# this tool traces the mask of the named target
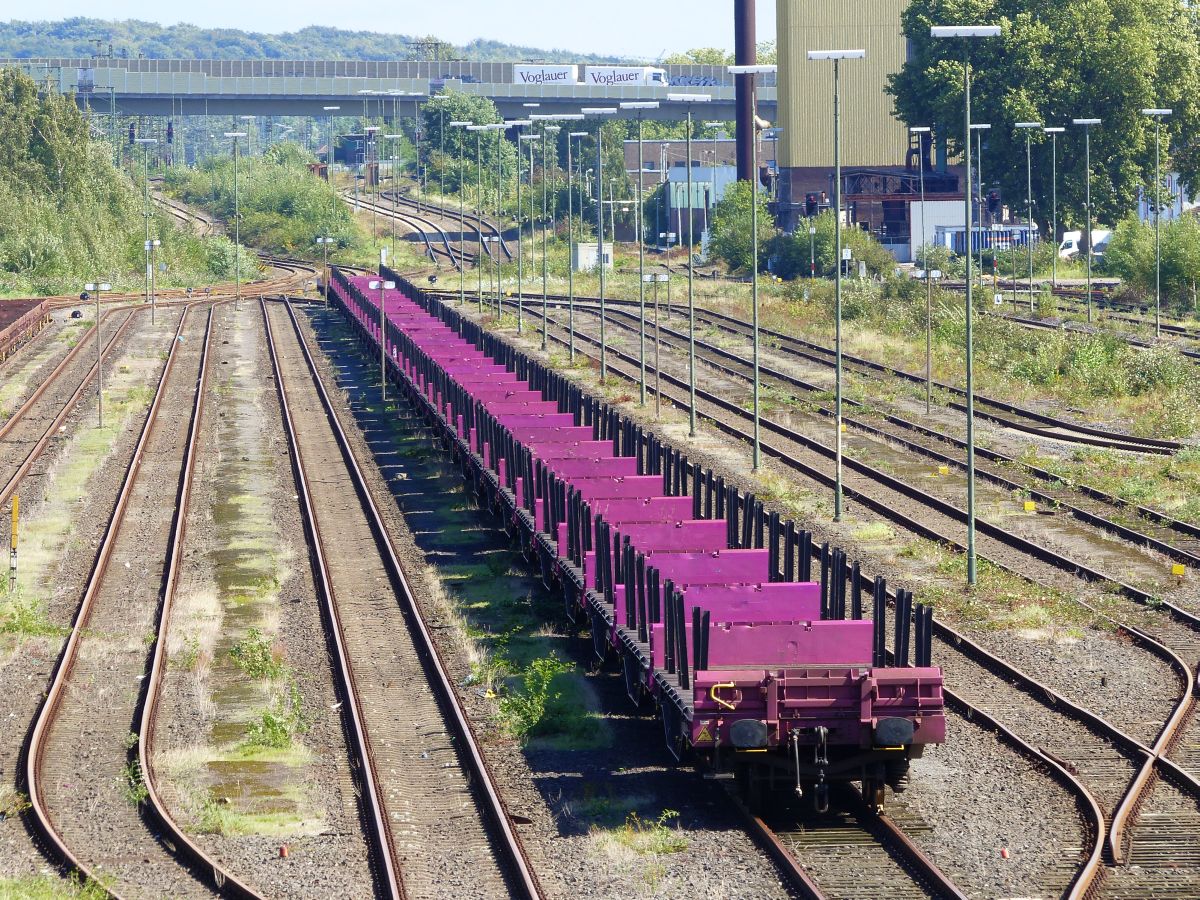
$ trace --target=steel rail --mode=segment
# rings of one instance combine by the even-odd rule
[[[84,391],[96,376],[99,365],[92,361],[91,366],[65,403],[17,468],[5,486],[0,489],[0,504],[6,503],[17,491],[17,486],[41,456],[76,406]],[[74,354],[85,342],[79,341],[29,397],[10,417],[0,429],[0,440],[4,439],[42,396],[62,375],[66,367],[74,358]],[[108,352],[121,339],[133,319],[132,311],[104,343],[104,352]]]
[[[95,599],[106,572],[139,472],[141,458],[155,426],[165,390],[173,371],[188,310],[186,308],[177,326],[171,348],[123,481],[113,514],[105,530],[92,571],[65,646],[55,666],[52,680],[26,744],[24,774],[30,802],[32,823],[47,848],[70,868],[117,900],[122,896],[104,885],[101,873],[91,871],[67,844],[59,832],[42,798],[41,770],[49,731],[63,697]],[[252,897],[258,896],[219,867],[190,840],[168,825],[176,840],[175,851],[201,881],[219,892],[228,890],[231,896]],[[165,824],[170,822],[168,814],[156,802],[151,807],[155,817]],[[190,479],[190,471],[181,473],[181,485]],[[177,505],[175,515],[182,515]],[[187,465],[194,459],[187,456]]]
[[[270,357],[293,469],[325,619],[329,624],[329,636],[333,649],[341,695],[348,700],[346,713],[354,756],[364,784],[361,794],[365,807],[363,813],[369,821],[378,879],[388,898],[406,897],[401,874],[397,865],[399,854],[391,828],[384,810],[384,801],[365,724],[362,701],[357,689],[336,601],[324,543],[318,524],[307,471],[302,458],[265,298],[259,299]]]
[[[1000,399],[989,397],[976,391],[975,403],[993,407],[1006,414],[1019,416],[1048,427],[1063,430],[1053,433],[976,407],[976,415],[999,424],[1039,436],[1078,443],[1085,443],[1142,453],[1172,453],[1184,447],[1180,442],[1153,438],[1144,438],[1062,420]],[[831,365],[832,351],[818,343],[764,327],[761,331],[764,336],[796,346],[779,349],[785,353],[827,366]],[[842,357],[846,362],[915,384],[925,384],[925,377],[845,352]],[[746,338],[748,327],[733,316],[697,307],[697,317],[728,333]],[[966,398],[965,390],[936,380],[933,386],[957,397]],[[595,298],[576,296],[576,303],[595,303]],[[965,406],[951,401],[950,408],[964,410]],[[566,300],[561,295],[555,295],[549,299]],[[621,301],[620,305],[629,305],[633,301]]]
[[[397,588],[397,594],[407,618],[414,625],[414,634],[431,674],[430,683],[438,695],[457,740],[460,751],[482,796],[482,805],[501,841],[506,860],[501,861],[509,870],[518,896],[539,900],[543,895],[537,876],[529,862],[522,843],[462,705],[401,564],[390,533],[371,492],[365,475],[337,414],[291,303],[286,297],[284,302],[327,416],[337,438],[340,449],[381,551],[381,555]]]
[[[1147,747],[1110,724],[982,649],[934,618],[935,633],[942,630],[957,645],[971,645],[977,658],[1002,666],[1010,676],[1021,679],[1025,686],[1055,699],[1054,710],[1067,709],[1080,722],[1107,739],[1145,757],[1114,815],[1107,846],[1114,861],[1119,864],[1123,858],[1124,832],[1145,796],[1151,770],[1158,767],[1185,775],[1187,788],[1200,799],[1200,783],[1174,764],[1164,764],[1165,754],[1179,735],[1192,705],[1196,677],[1175,652],[1140,630],[1103,616],[1121,628],[1131,639],[1148,647],[1152,653],[1166,660],[1181,678],[1184,689],[1153,747]],[[846,492],[872,510],[923,536],[962,551],[966,548],[960,542],[906,516],[890,506],[849,486],[844,486]],[[859,464],[868,476],[905,495],[952,517],[953,507],[864,464]],[[763,442],[763,451],[821,484],[831,486],[833,477],[796,459],[785,450]],[[769,420],[763,420],[763,427],[828,457],[830,451],[819,444]],[[697,388],[697,397],[741,418],[749,415],[737,405]],[[719,429],[740,440],[749,440],[747,432],[698,409],[699,414]],[[1170,604],[1160,603],[1194,630],[1200,631],[1200,619]],[[686,382],[663,371],[662,380],[681,390],[688,388]],[[633,356],[610,347],[609,352],[632,365],[638,361]],[[593,336],[576,331],[576,339],[594,345],[598,343]],[[615,374],[636,383],[637,377],[618,368]],[[554,335],[555,342],[566,345],[564,340]],[[686,408],[686,400],[675,398],[679,402]],[[1069,570],[1076,564],[1062,565]]]
[[[1200,553],[1173,544],[1094,512],[1090,512],[1068,499],[1043,492],[1027,483],[1016,482],[1001,472],[986,467],[976,468],[979,476],[1006,490],[1028,491],[1031,497],[1065,510],[1084,523],[1116,534],[1128,541],[1159,552],[1177,561],[1200,567]],[[863,433],[899,445],[905,449],[959,469],[963,468],[962,459],[885,430],[860,419],[843,416],[844,423]],[[960,450],[966,450],[966,442],[959,438],[895,415],[881,414],[888,424]],[[1010,456],[985,448],[977,448],[977,453],[989,461],[1018,466],[1040,480],[1063,484],[1057,476]],[[1153,523],[1179,533],[1180,538],[1194,542],[1200,535],[1200,528],[1153,511],[1137,508],[1138,512],[1152,519]],[[768,366],[760,365],[762,375],[790,386],[814,393],[824,393],[824,388]],[[734,352],[698,339],[695,345],[705,352],[744,367],[749,367],[750,363]],[[1077,484],[1074,487],[1091,499],[1118,508],[1131,507],[1128,503],[1089,486]],[[612,323],[628,331],[637,330],[618,316],[637,322],[637,316],[618,310],[611,310],[606,314]],[[705,360],[706,364],[720,372],[742,380],[749,380],[747,374],[711,360]],[[673,329],[659,326],[662,334],[685,341],[687,336]],[[848,397],[844,402],[853,407],[866,409],[865,405]],[[832,413],[827,407],[818,407],[817,413],[831,418]],[[677,346],[668,341],[662,341],[664,347]],[[589,312],[595,312],[594,307],[584,307]],[[560,301],[553,308],[562,309]]]
[[[453,247],[445,230],[430,220],[412,213],[401,213],[397,209],[360,198],[356,201],[350,195],[342,193],[343,200],[348,203],[357,202],[362,209],[374,210],[405,224],[422,239],[426,246],[426,255],[436,264],[438,256],[444,256],[450,261],[452,268],[459,269],[468,258],[464,250]]]
[[[407,207],[423,207],[448,220],[457,221],[459,210],[426,201],[418,202],[403,192],[396,190],[382,192],[382,196],[390,200],[395,204],[401,204]],[[497,225],[476,211],[472,211],[471,215],[464,217],[464,221],[469,222],[476,233],[483,232],[497,237],[501,250],[509,261],[513,258],[513,254]],[[491,248],[485,245],[485,253],[494,259]]]
[[[265,896],[260,890],[237,878],[188,837],[171,816],[159,791],[153,763],[157,716],[166,668],[166,650],[172,609],[184,555],[183,551],[201,423],[204,414],[209,368],[209,359],[215,309],[227,301],[209,307],[195,400],[187,434],[183,473],[176,502],[168,551],[167,573],[154,648],[140,719],[138,750],[143,780],[155,817],[177,846],[184,846],[195,864],[203,866],[211,872],[211,884],[226,895],[246,900],[258,900]]]

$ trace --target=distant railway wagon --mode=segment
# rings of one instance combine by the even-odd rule
[[[402,290],[384,292],[385,327],[380,329],[380,291],[368,289],[369,279],[333,270],[330,296],[387,361],[389,377],[405,390],[461,464],[470,492],[501,519],[549,587],[562,591],[568,618],[588,623],[596,656],[619,660],[628,697],[637,705],[655,704],[667,748],[678,761],[689,757],[741,779],[752,801],[779,790],[796,790],[824,806],[832,781],[861,781],[869,801],[882,803],[884,784],[903,790],[911,760],[945,738],[942,671],[931,664],[931,609],[912,606],[910,593],[897,593],[889,643],[887,587],[880,578],[867,582],[845,557],[739,491],[565,378],[494,337],[438,299],[398,279]]]

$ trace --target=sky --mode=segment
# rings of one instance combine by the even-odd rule
[[[535,0],[502,3],[495,0],[445,0],[439,3],[426,0],[336,0],[208,0],[201,4],[166,4],[156,0],[43,0],[36,5],[36,19],[53,20],[79,16],[106,19],[140,19],[168,25],[184,21],[202,27],[224,27],[272,33],[297,30],[309,25],[325,25],[348,29],[435,36],[459,45],[480,37],[548,49],[561,49],[654,59],[662,54],[710,45],[733,50],[733,3],[729,0],[691,0],[685,3],[649,3],[642,0],[602,0],[590,3]],[[757,25],[759,40],[775,40],[775,0],[757,0]],[[19,18],[33,18],[32,10]]]

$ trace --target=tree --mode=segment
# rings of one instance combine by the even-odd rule
[[[752,193],[756,193],[758,206],[759,263],[760,269],[774,231],[765,192],[752,192],[749,182],[739,181],[729,188],[722,199],[713,209],[711,249],[716,256],[724,261],[732,271],[749,271],[753,263],[752,248]]]
[[[451,121],[468,121],[474,124],[493,124],[502,120],[492,99],[446,88],[428,100],[421,108],[422,125],[421,146],[422,163],[428,167],[433,180],[440,173],[446,175],[447,190],[458,190],[464,182],[470,189],[476,185],[476,132],[449,126]],[[481,144],[485,184],[495,185],[497,141],[494,132],[485,132]],[[511,173],[515,164],[515,148],[511,142],[502,141],[500,145],[504,170]]]
[[[912,0],[903,14],[903,28],[911,44],[907,63],[889,82],[897,118],[909,125],[930,124],[953,153],[961,153],[963,130],[962,64],[965,41],[931,38],[930,25],[996,23],[1004,29],[1000,38],[971,41],[973,120],[994,125],[985,138],[985,180],[999,182],[1010,205],[1021,207],[1026,193],[1025,134],[1011,126],[1021,120],[1069,127],[1059,142],[1059,222],[1078,227],[1083,220],[1084,174],[1081,129],[1070,128],[1073,117],[1099,117],[1105,121],[1092,130],[1092,191],[1095,217],[1100,221],[1119,219],[1135,206],[1138,190],[1153,174],[1154,124],[1139,113],[1143,107],[1173,107],[1176,114],[1164,123],[1164,143],[1179,142],[1178,169],[1189,183],[1197,183],[1200,149],[1196,135],[1200,117],[1200,45],[1197,13],[1171,0]],[[1038,131],[1033,138],[1034,218],[1045,227],[1050,219],[1051,172],[1049,139]]]
[[[1163,224],[1161,244],[1161,283],[1164,303],[1181,311],[1194,306],[1196,285],[1200,278],[1200,221],[1190,215]],[[1146,297],[1154,294],[1156,267],[1154,228],[1131,215],[1118,225],[1105,251],[1104,263],[1107,270],[1121,277],[1126,286]]]
[[[792,279],[809,272],[810,258],[810,238],[807,228],[798,228],[792,235],[776,235],[770,243],[768,252],[773,261],[773,272],[785,279]],[[865,262],[868,274],[873,277],[889,277],[895,273],[896,262],[893,256],[867,232],[857,228],[843,227],[842,232],[842,247],[851,250],[853,260]],[[814,239],[817,276],[832,277],[836,270],[836,223],[832,211],[825,211],[812,220],[816,231]]]

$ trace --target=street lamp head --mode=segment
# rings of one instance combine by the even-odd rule
[[[472,122],[463,120],[453,120],[446,124],[450,127],[462,128],[472,124]]]
[[[514,120],[507,120],[503,123],[506,128],[513,127],[520,127],[532,125],[532,121],[528,119],[516,119]]]
[[[1044,127],[1044,133],[1053,134],[1064,133],[1066,129],[1063,127]]]
[[[538,108],[542,105],[540,102],[526,102],[521,105],[526,108]]]
[[[586,116],[602,116],[615,114],[618,110],[614,107],[581,107],[581,113]]]
[[[973,130],[990,130],[993,125],[986,123],[972,123],[969,127]]]
[[[849,50],[811,50],[807,52],[807,60],[812,61],[838,60],[849,59],[862,59],[866,57],[866,49],[851,49]]]
[[[909,126],[909,133],[920,134],[931,133],[931,127],[927,126]]]
[[[570,132],[568,136],[571,138],[585,138],[591,136],[591,132]]]
[[[1102,119],[1096,118],[1075,118],[1071,120],[1073,125],[1088,126],[1101,124]]]
[[[247,136],[247,132],[224,132],[224,137],[231,138],[239,138]]]
[[[489,130],[488,125],[467,124],[465,128],[469,131],[475,131],[477,132]]]
[[[523,142],[533,142],[540,141],[543,137],[539,134],[525,134],[519,136],[519,140]]]
[[[696,103],[710,102],[712,98],[710,94],[687,93],[668,93],[667,100],[671,102]]]
[[[380,130],[380,126],[367,126],[364,130],[368,133],[372,133],[376,132]]]
[[[1141,109],[1141,114],[1152,117],[1164,117],[1172,115],[1173,109],[1155,108]]]
[[[1000,36],[1001,32],[1000,26],[931,26],[930,31],[931,37],[938,38],[979,38]]]
[[[1043,127],[1043,123],[1039,122],[1018,122],[1013,126],[1018,129],[1039,129]]]
[[[87,283],[85,286],[85,290],[90,291],[111,291],[111,284],[107,283]]]
[[[586,117],[581,113],[561,113],[553,115],[553,119],[557,121],[581,121]]]
[[[146,145],[153,144],[157,144],[158,140],[154,138],[136,138],[135,143]]]
[[[553,133],[557,132],[561,130],[561,126],[555,125],[548,125],[544,127],[544,131],[548,133]]]
[[[244,121],[253,121],[256,117],[252,115],[242,115],[238,117]]]
[[[727,66],[727,72],[732,75],[750,75],[771,74],[777,72],[777,65],[737,65]]]
[[[660,105],[659,101],[623,101],[618,104],[621,109],[628,110],[658,109]]]
[[[323,111],[335,111],[340,110],[341,107],[338,105],[328,105],[323,107]]]

